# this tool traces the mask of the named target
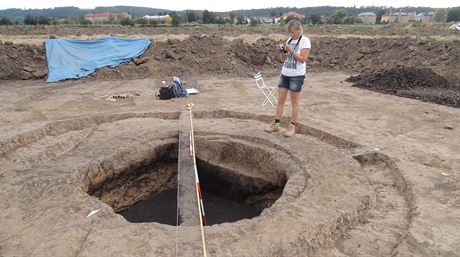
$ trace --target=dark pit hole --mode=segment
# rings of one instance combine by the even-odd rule
[[[112,171],[105,171],[108,178],[98,185],[86,185],[89,194],[95,196],[113,208],[115,212],[121,215],[130,222],[156,222],[171,225],[177,225],[177,143],[164,145],[155,150],[153,156],[149,159],[141,161],[142,165],[130,166],[116,176],[111,178]],[[269,181],[260,176],[249,176],[242,173],[237,169],[244,167],[246,171],[257,168],[258,163],[248,163],[248,159],[240,161],[241,165],[233,169],[215,163],[216,159],[209,161],[208,154],[213,152],[213,148],[203,151],[203,158],[197,158],[197,163],[207,219],[209,225],[248,219],[258,216],[264,209],[269,207],[280,197],[287,179],[284,174],[274,181]],[[215,147],[222,150],[232,148],[233,142],[228,142],[222,148],[211,143]],[[241,145],[233,150],[241,150]],[[200,156],[199,150],[196,155]]]
[[[201,159],[197,159],[197,165],[202,193],[207,220],[209,225],[218,224],[226,222],[234,222],[243,219],[249,219],[260,215],[263,209],[270,207],[281,195],[284,187],[285,181],[280,185],[276,185],[263,179],[246,176],[237,171],[228,169],[220,166],[211,164]]]

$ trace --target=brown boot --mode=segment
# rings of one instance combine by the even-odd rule
[[[273,122],[270,126],[265,129],[265,131],[270,133],[275,132],[280,130],[279,123],[277,123]]]
[[[295,124],[294,126],[291,122],[288,126],[288,127],[285,133],[284,134],[285,137],[290,137],[294,135],[295,133]]]

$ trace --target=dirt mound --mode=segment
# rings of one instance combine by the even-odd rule
[[[83,80],[143,79],[154,77],[161,77],[175,75],[179,76],[203,74],[214,76],[230,75],[235,76],[250,76],[257,71],[266,70],[266,74],[279,71],[271,68],[281,65],[274,60],[276,53],[271,40],[261,39],[254,44],[246,43],[242,40],[228,41],[219,36],[207,35],[201,35],[182,40],[171,40],[154,42],[141,58],[121,64],[116,69],[102,68]],[[0,45],[0,79],[41,79],[47,76],[47,67],[44,46],[7,43]]]
[[[147,78],[157,78],[174,75],[181,76],[194,76],[198,75],[222,77],[247,77],[258,71],[262,71],[267,76],[278,74],[281,67],[276,47],[277,41],[271,38],[261,38],[251,44],[241,39],[228,40],[219,35],[198,33],[183,40],[154,41],[141,59],[136,60],[122,64],[115,69],[103,68],[84,80],[142,79]],[[460,59],[460,41],[442,42],[438,41],[407,38],[380,38],[376,39],[312,37],[312,49],[307,66],[309,71],[329,71],[333,70],[346,72],[373,73],[383,70],[401,67],[410,67],[429,68],[447,79],[451,83],[460,84],[460,73],[456,70]],[[5,43],[0,45],[0,79],[30,79],[45,78],[47,70],[44,47],[20,44]]]
[[[268,53],[270,52],[270,47],[274,45],[270,40],[262,42],[259,40],[257,45],[255,48],[254,46],[244,42],[241,38],[232,42],[232,51],[235,55],[237,57],[246,63],[256,65],[263,65],[266,61],[268,57]]]
[[[168,40],[164,42],[153,42],[142,58],[146,60],[142,62],[136,62],[136,61],[125,63],[115,69],[103,68],[92,75],[87,79],[136,79],[152,77],[177,76],[185,76],[201,74],[208,76],[250,76],[257,71],[262,70],[267,74],[279,72],[280,63],[275,60],[277,52],[273,46],[274,41],[267,39],[260,39],[253,44],[246,43],[241,40],[228,41],[219,36],[211,35],[196,35],[184,40]]]
[[[460,80],[460,75],[456,67],[460,61],[460,41],[444,42],[432,40],[427,40],[407,38],[392,39],[392,38],[369,39],[351,38],[342,39],[332,38],[314,38],[312,41],[312,49],[310,65],[313,70],[320,71],[335,70],[339,71],[368,72],[377,72],[383,70],[400,67],[408,67],[429,68],[445,77],[450,81],[458,84]]]
[[[23,44],[14,44],[11,42],[4,42],[0,41],[0,79],[37,79],[44,78],[47,73],[46,59],[44,46],[29,45]]]
[[[352,76],[347,79],[348,82],[352,82],[353,86],[368,89],[373,91],[426,101],[449,106],[460,107],[460,87],[452,84],[446,79],[438,74],[427,68],[395,68],[376,73],[367,73],[356,76]]]
[[[193,36],[183,41],[177,40],[169,40],[166,42],[159,42],[152,47],[152,52],[147,53],[147,56],[152,54],[154,59],[162,66],[169,67],[169,71],[178,75],[211,74],[215,75],[232,74],[238,76],[245,76],[250,75],[257,70],[276,66],[272,57],[276,52],[270,51],[270,47],[266,47],[267,41],[260,40],[253,44],[246,43],[240,40],[229,41],[217,36],[200,35],[202,36]]]

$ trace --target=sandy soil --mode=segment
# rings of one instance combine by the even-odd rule
[[[326,72],[309,74],[303,91],[297,136],[287,139],[278,133],[268,134],[263,131],[273,112],[272,107],[260,107],[263,98],[251,78],[207,78],[202,75],[185,77],[186,82],[198,88],[201,93],[188,98],[164,101],[156,100],[154,94],[158,81],[149,79],[104,81],[100,80],[74,81],[50,84],[39,81],[2,81],[0,85],[0,222],[0,256],[175,256],[176,227],[157,223],[130,223],[99,199],[87,194],[88,187],[147,160],[163,145],[177,142],[179,127],[179,113],[190,100],[195,103],[195,129],[197,133],[197,146],[213,146],[212,142],[232,143],[269,153],[245,157],[260,162],[260,169],[244,171],[249,175],[273,177],[282,173],[288,178],[280,198],[257,218],[205,227],[209,256],[459,256],[460,196],[460,109],[393,96],[356,88],[343,81],[352,74]],[[180,227],[179,256],[201,256],[201,247],[198,227]],[[201,154],[215,161],[235,166],[238,155],[233,159],[210,155],[201,149]],[[96,209],[102,210],[87,219],[86,213]],[[109,98],[114,95],[130,95],[125,99]],[[271,172],[273,165],[284,168],[276,173]],[[267,77],[267,83],[275,83],[277,77]]]

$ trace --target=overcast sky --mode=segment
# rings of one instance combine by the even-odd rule
[[[68,6],[74,6],[82,8],[93,8],[97,6],[110,6],[121,5],[138,6],[158,8],[174,10],[197,9],[201,10],[206,9],[213,11],[227,11],[241,9],[251,9],[275,7],[301,7],[322,6],[326,5],[335,6],[368,6],[372,5],[379,6],[391,6],[396,7],[413,6],[436,7],[441,8],[459,6],[460,0],[419,0],[415,1],[401,0],[327,0],[319,1],[297,0],[287,0],[283,1],[277,0],[247,0],[243,1],[239,0],[235,1],[203,0],[128,0],[62,0],[58,1],[54,0],[42,0],[38,1],[24,0],[0,0],[0,9],[15,8],[33,8],[46,8]]]

